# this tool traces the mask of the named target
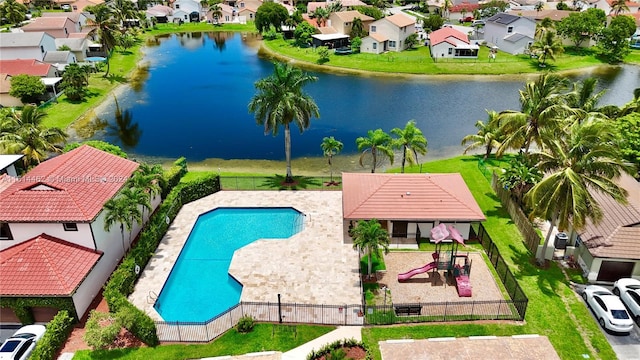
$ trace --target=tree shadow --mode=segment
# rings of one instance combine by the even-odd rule
[[[122,84],[128,82],[128,80],[125,76],[121,75],[113,74],[114,73],[107,75],[106,79],[111,83],[117,82]]]
[[[286,182],[286,176],[277,174],[267,178],[259,187],[282,190],[293,190],[306,189],[311,186],[315,187],[319,187],[322,185],[320,181],[314,178],[307,177],[301,176],[293,176],[293,182]]]
[[[561,270],[555,262],[547,260],[543,266],[539,266],[536,262],[535,256],[528,251],[524,251],[511,244],[508,246],[513,253],[512,260],[519,270],[513,275],[519,280],[530,277],[536,277],[536,282],[541,293],[548,297],[559,297],[558,293],[560,288],[560,284],[566,284],[566,280]]]

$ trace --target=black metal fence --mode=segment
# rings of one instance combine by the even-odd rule
[[[525,316],[528,303],[528,299],[521,288],[513,274],[512,274],[494,242],[484,228],[482,224],[478,224],[477,226],[471,226],[476,233],[478,239],[482,245],[492,265],[493,265],[500,280],[503,284],[507,292],[514,304],[520,316],[520,320],[523,320]]]

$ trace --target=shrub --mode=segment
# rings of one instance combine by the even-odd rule
[[[329,61],[330,60],[330,56],[329,49],[325,46],[321,46],[317,48],[318,59],[317,62],[319,64],[323,64]]]
[[[74,322],[74,320],[65,309],[58,312],[54,318],[48,323],[46,331],[42,339],[37,344],[30,358],[33,360],[53,360],[58,352],[62,347],[72,330]]]
[[[149,346],[155,346],[159,344],[159,340],[157,335],[155,323],[151,318],[142,311],[127,301],[126,301],[116,315],[121,325],[128,330],[140,340]]]
[[[183,157],[176,160],[173,165],[169,170],[165,172],[164,177],[164,182],[165,186],[162,190],[162,198],[164,199],[173,188],[178,184],[180,180],[187,172],[187,164],[186,159]]]
[[[344,351],[339,351],[345,347],[360,347],[364,349],[366,354],[366,360],[374,359],[373,358],[367,346],[363,343],[352,338],[353,339],[345,339],[337,340],[332,343],[327,344],[322,347],[317,351],[313,350],[311,352],[307,357],[307,360],[317,360],[322,358],[329,359],[344,359]]]
[[[68,152],[79,147],[84,144],[88,145],[92,147],[123,158],[127,159],[127,154],[119,147],[110,143],[98,140],[89,140],[84,142],[78,143],[70,143],[66,145],[63,150],[64,153]]]
[[[179,185],[180,189],[181,200],[183,204],[191,202],[216,192],[220,190],[219,176],[214,173],[208,173],[206,175],[193,180],[186,183],[182,183]]]
[[[236,326],[236,330],[241,333],[248,333],[252,331],[255,325],[255,321],[251,315],[243,315],[239,320],[237,325]]]
[[[115,316],[109,313],[104,313],[91,310],[90,315],[85,327],[86,331],[85,335],[83,337],[84,341],[93,349],[104,349],[113,343],[121,329],[121,325]]]

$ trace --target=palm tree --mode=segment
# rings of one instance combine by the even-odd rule
[[[7,154],[24,154],[23,160],[26,167],[37,164],[46,159],[49,153],[62,153],[62,146],[66,140],[67,136],[64,131],[56,127],[46,128],[42,125],[42,120],[46,114],[40,111],[37,107],[30,105],[26,105],[21,112],[15,112],[4,120],[0,126],[0,152]]]
[[[540,53],[541,54],[538,59],[540,67],[546,67],[545,62],[547,58],[549,58],[555,61],[555,56],[563,52],[564,50],[561,39],[557,37],[554,31],[549,30],[544,32],[540,39],[535,42],[531,45],[531,49]]]
[[[129,0],[114,0],[111,2],[111,6],[113,13],[113,15],[117,20],[120,24],[122,26],[126,20],[136,18],[136,10],[133,2]]]
[[[453,5],[452,0],[444,0],[442,8],[442,17],[444,18],[448,18],[449,14],[449,11]]]
[[[539,1],[535,4],[534,9],[538,13],[542,10],[544,9],[544,3],[541,1]]]
[[[315,19],[316,17],[316,21],[318,25],[318,27],[322,27],[326,22],[329,17],[330,13],[326,7],[317,7],[312,14]]]
[[[541,39],[544,34],[554,29],[554,22],[549,17],[545,17],[541,22],[537,24],[534,37],[537,39]]]
[[[380,249],[382,248],[386,255],[389,251],[389,247],[390,239],[388,231],[384,229],[376,219],[372,219],[368,221],[363,220],[358,221],[357,226],[351,230],[351,234],[353,241],[353,245],[354,249],[359,249],[367,254],[368,263],[367,272],[368,276],[371,276],[372,268],[372,256],[375,254],[378,258],[381,256]]]
[[[107,69],[105,73],[104,77],[108,76],[110,70],[109,65],[110,52],[116,46],[117,42],[116,35],[118,30],[116,22],[114,19],[112,7],[102,4],[94,6],[93,10],[94,19],[88,19],[87,22],[90,26],[94,26],[96,28],[91,32],[96,32],[99,38],[102,49],[106,54]]]
[[[160,193],[162,188],[164,179],[162,176],[163,171],[160,165],[151,166],[143,162],[134,173],[132,177],[129,180],[130,187],[142,189],[147,195],[149,203],[155,195]],[[144,220],[146,207],[143,206],[142,213],[142,217]]]
[[[145,190],[141,188],[135,187],[126,187],[120,191],[120,195],[127,200],[129,208],[127,212],[130,217],[130,220],[132,225],[135,223],[142,224],[144,220],[143,217],[145,210],[151,211],[151,207],[149,194]],[[131,233],[130,231],[129,236],[129,243],[131,243]]]
[[[602,90],[596,93],[597,79],[595,78],[587,78],[582,81],[573,83],[573,87],[572,91],[568,93],[566,99],[567,105],[575,110],[575,114],[568,119],[571,121],[582,121],[587,118],[591,118],[608,119],[608,116],[601,112],[598,107],[598,103],[601,97],[605,94],[606,90]]]
[[[378,154],[379,152],[386,156],[393,165],[394,155],[392,148],[392,140],[391,136],[380,129],[376,129],[375,131],[369,130],[367,136],[368,137],[358,137],[356,140],[357,149],[362,152],[359,160],[360,166],[364,167],[363,162],[364,155],[371,152],[372,158],[372,167],[371,172],[374,173],[378,165],[378,161],[382,162],[383,159],[378,159]]]
[[[542,134],[542,129],[559,130],[562,120],[575,112],[564,103],[563,92],[568,85],[568,80],[557,75],[547,73],[540,76],[536,81],[526,83],[524,90],[519,91],[521,111],[508,110],[501,112],[497,119],[499,130],[505,137],[497,152],[498,157],[502,155],[506,149],[523,149],[525,155],[529,153],[530,147],[534,142],[541,149],[546,141]]]
[[[131,231],[133,226],[132,213],[132,205],[130,199],[123,196],[118,196],[108,200],[103,207],[104,212],[105,210],[104,229],[106,231],[110,231],[114,224],[119,224],[121,233],[123,254],[125,253],[126,249],[125,250],[124,230]],[[137,205],[135,207],[137,210]]]
[[[220,6],[221,0],[208,0],[206,3],[211,13],[211,16],[214,21],[214,23],[218,24],[220,17],[221,19],[223,15],[222,10]]]
[[[532,211],[530,216],[542,218],[551,222],[551,227],[546,236],[543,249],[548,246],[552,230],[557,225],[559,229],[568,229],[570,219],[574,229],[582,229],[588,219],[597,224],[602,218],[602,211],[598,203],[593,197],[593,191],[607,195],[622,203],[626,202],[626,191],[614,182],[624,172],[633,174],[633,166],[624,162],[620,152],[614,127],[605,121],[589,119],[581,123],[575,122],[568,128],[565,136],[557,136],[548,143],[548,150],[534,153],[532,157],[538,160],[537,165],[542,172],[548,175],[531,189],[524,197]],[[539,263],[544,261],[544,252],[538,258]]]
[[[629,12],[630,10],[626,3],[626,0],[613,0],[612,4],[611,2],[611,7],[610,14],[612,14],[616,16],[621,14],[622,13]]]
[[[364,28],[364,26],[361,19],[359,18],[354,18],[352,24],[351,30],[350,32],[350,36],[352,39],[356,37],[360,37],[361,38],[366,36],[366,32]]]
[[[392,129],[391,133],[398,137],[393,142],[392,146],[402,149],[402,154],[401,173],[404,173],[405,163],[408,161],[410,165],[417,164],[418,162],[418,154],[425,155],[427,151],[427,141],[422,132],[415,124],[415,120],[411,120],[406,124],[404,129],[396,128]]]
[[[314,100],[302,90],[304,86],[318,79],[288,64],[274,62],[274,74],[256,82],[255,86],[258,91],[251,100],[248,106],[249,112],[253,112],[258,125],[263,125],[265,134],[271,132],[275,137],[281,124],[284,128],[286,167],[286,183],[293,183],[293,176],[291,170],[291,147],[290,124],[294,121],[302,134],[310,125],[310,119],[314,117],[319,118],[319,110]]]
[[[484,157],[485,161],[491,154],[494,148],[498,148],[501,144],[502,136],[498,127],[497,126],[498,122],[497,120],[499,115],[496,111],[490,110],[485,110],[488,114],[488,119],[486,125],[482,120],[478,120],[475,125],[478,130],[477,134],[471,134],[464,137],[461,142],[462,146],[469,144],[465,149],[463,154],[465,154],[469,151],[474,149],[481,148],[485,149]]]
[[[523,205],[523,197],[530,189],[542,179],[542,175],[538,169],[538,168],[531,164],[524,158],[522,156],[518,156],[511,161],[509,166],[505,168],[503,172],[499,176],[500,184],[510,191],[515,198],[516,202],[521,206]]]
[[[337,140],[332,136],[330,137],[324,137],[321,146],[323,153],[328,159],[328,163],[330,167],[330,184],[335,184],[333,180],[332,160],[333,156],[338,154],[343,148],[343,143]]]

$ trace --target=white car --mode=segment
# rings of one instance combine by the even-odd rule
[[[607,289],[601,286],[595,285],[588,285],[585,289],[582,295],[587,304],[592,310],[599,323],[604,328],[616,332],[630,332],[633,328],[634,324],[633,320],[629,315],[620,299]]]
[[[31,353],[35,347],[38,340],[40,340],[44,334],[46,329],[43,325],[28,325],[21,328],[17,331],[0,346],[0,360],[23,360],[28,359]]]
[[[619,296],[622,301],[627,307],[630,313],[640,325],[640,280],[629,278],[624,278],[615,282],[614,285],[613,293]]]

